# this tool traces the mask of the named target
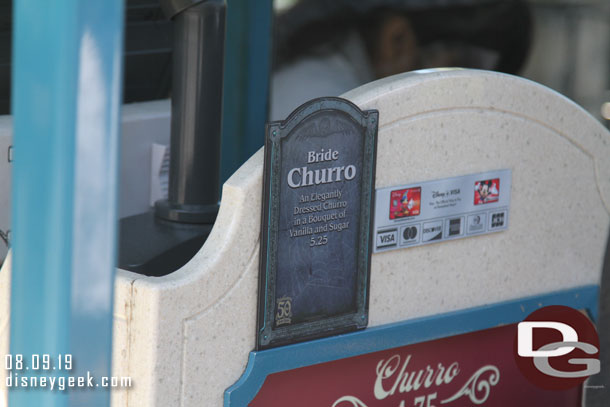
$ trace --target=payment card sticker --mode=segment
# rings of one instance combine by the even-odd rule
[[[376,236],[374,252],[393,250],[449,241],[508,230],[512,177],[510,169],[499,169],[479,173],[462,175],[450,178],[413,182],[408,184],[385,187],[376,190],[375,200],[374,229]]]
[[[390,213],[389,218],[392,219],[402,218],[420,215],[421,201],[421,190],[420,186],[415,188],[410,188],[391,191],[390,204]]]
[[[500,181],[499,177],[494,179],[484,180],[475,182],[474,189],[474,204],[477,205],[498,202],[499,198],[500,185]]]

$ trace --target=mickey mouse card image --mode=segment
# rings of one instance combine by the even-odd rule
[[[475,182],[474,189],[474,204],[478,205],[496,202],[499,200],[500,182],[499,177],[494,179],[489,179]]]

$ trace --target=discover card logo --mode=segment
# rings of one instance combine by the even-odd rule
[[[438,221],[425,223],[423,224],[422,241],[426,242],[438,240],[442,239],[443,220]]]
[[[582,384],[588,377],[600,372],[599,349],[599,339],[595,328],[589,319],[582,313],[572,308],[563,306],[548,306],[535,311],[517,326],[515,359],[520,370],[531,382],[540,387],[553,390],[566,389]]]

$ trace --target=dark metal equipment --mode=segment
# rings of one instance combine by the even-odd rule
[[[171,0],[164,3],[164,8],[174,20],[174,52],[173,69],[170,174],[168,200],[156,202],[156,216],[172,221],[192,223],[213,223],[217,214],[219,197],[220,142],[222,107],[222,87],[225,26],[225,5],[223,0],[196,1],[196,2]]]
[[[222,92],[226,7],[225,0],[169,0],[161,2],[162,7],[174,25],[174,39],[170,165],[168,199],[156,202],[154,211],[121,219],[119,267],[150,276],[160,276],[169,274],[188,262],[205,241],[215,220],[219,206],[220,178],[220,152],[222,105]]]

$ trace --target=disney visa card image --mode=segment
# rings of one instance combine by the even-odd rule
[[[411,188],[396,190],[391,192],[390,203],[390,219],[394,219],[415,216],[419,215],[421,210],[421,187],[417,187],[415,188]]]
[[[474,204],[478,205],[496,202],[499,200],[500,182],[499,177],[494,179],[489,179],[475,182],[474,189]]]

